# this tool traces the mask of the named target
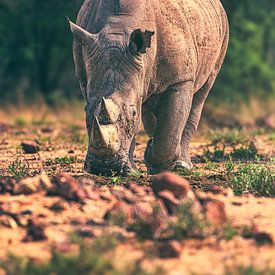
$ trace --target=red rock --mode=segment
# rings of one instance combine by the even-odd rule
[[[15,179],[1,179],[0,182],[0,194],[13,193],[15,187],[17,183]]]
[[[41,191],[45,191],[51,188],[52,186],[51,182],[46,173],[44,172],[41,173],[41,174],[35,177],[26,178],[17,183],[15,187],[14,188],[13,193],[16,195],[22,195],[20,194],[28,195]]]
[[[216,185],[212,185],[206,188],[208,189],[205,191],[210,192],[217,195],[219,194],[223,194],[224,193],[224,189],[220,186]]]
[[[144,187],[144,186],[139,185],[133,182],[130,182],[129,186],[129,190],[131,190],[134,194],[142,196],[145,196],[146,195],[146,191]]]
[[[121,202],[117,202],[109,211],[107,211],[104,217],[105,220],[110,220],[123,219],[128,222],[129,222],[132,220],[133,216],[133,211],[132,207],[128,204],[122,201]]]
[[[115,196],[117,200],[121,201],[125,201],[127,203],[132,204],[136,202],[136,201],[135,197],[131,191],[122,186],[115,186],[111,189],[111,193]]]
[[[173,193],[167,190],[165,190],[158,193],[159,200],[160,198],[163,202],[169,214],[171,214],[175,213],[176,210],[180,203],[181,202],[177,199]]]
[[[225,206],[224,202],[218,200],[212,199],[207,199],[201,204],[203,204],[203,208],[205,212],[206,217],[208,221],[214,224],[222,224],[226,222],[227,221],[227,217],[225,209]]]
[[[45,233],[45,225],[37,220],[35,219],[30,219],[29,221],[28,219],[27,230],[27,234],[23,241],[29,242],[32,241],[38,241],[47,240],[47,237]]]
[[[86,199],[99,199],[99,195],[92,186],[80,186],[78,182],[71,176],[65,173],[61,173],[56,175],[52,178],[53,186],[53,187],[48,193],[48,195],[54,195],[59,196],[67,200],[71,201],[75,201],[82,202]]]
[[[91,238],[95,237],[95,234],[92,228],[88,226],[84,226],[86,227],[83,227],[77,230],[76,233],[79,236],[83,238]]]
[[[182,198],[186,197],[188,193],[191,189],[189,182],[185,179],[173,173],[169,172],[163,172],[155,177],[152,183],[152,187],[153,191],[156,196],[162,191],[167,190],[172,192],[176,198]]]
[[[56,195],[62,197],[67,200],[74,200],[78,199],[77,197],[78,185],[77,181],[71,176],[65,173],[61,173],[56,175],[52,178],[53,185],[54,183],[54,188],[51,190],[52,194],[52,195]]]
[[[34,154],[39,152],[39,144],[37,142],[31,141],[26,141],[21,143],[22,148],[26,154]]]
[[[158,255],[161,258],[179,258],[181,254],[181,245],[178,241],[174,241],[174,240],[172,241],[161,242],[157,245]]]
[[[58,201],[53,203],[50,207],[50,208],[52,211],[56,211],[57,212],[66,210],[69,207],[67,202],[61,199],[62,200],[58,200]]]
[[[150,218],[152,210],[152,208],[150,204],[138,203],[132,206],[132,208],[133,218],[137,220],[148,220]]]
[[[155,239],[160,238],[160,237],[163,231],[164,232],[167,227],[167,216],[166,212],[161,209],[158,204],[152,205],[151,204],[151,209],[146,209],[148,208],[143,206],[145,205],[138,204],[133,207],[133,221],[130,226],[130,230],[137,233],[141,238],[146,239]]]

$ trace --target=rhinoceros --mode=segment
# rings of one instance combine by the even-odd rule
[[[81,90],[86,101],[86,121],[89,138],[89,145],[84,169],[89,173],[109,175],[115,173],[125,175],[132,174],[135,168],[133,157],[135,148],[135,137],[139,131],[142,121],[149,140],[144,157],[149,173],[154,174],[164,170],[172,170],[176,167],[192,168],[192,164],[189,152],[190,141],[198,126],[204,103],[213,85],[224,60],[228,46],[229,32],[227,16],[219,0],[86,0],[81,7],[76,24],[69,21],[74,40],[73,45],[73,53],[77,77],[79,81]]]

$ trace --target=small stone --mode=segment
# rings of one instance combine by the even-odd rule
[[[185,179],[173,173],[169,172],[163,172],[155,177],[152,183],[152,187],[153,191],[156,196],[162,191],[167,190],[172,192],[177,199],[186,197],[191,189],[189,182]]]
[[[133,216],[133,211],[131,206],[126,203],[122,201],[121,202],[117,202],[109,211],[107,211],[104,217],[105,220],[124,220],[125,222],[128,221],[128,222],[132,220]]]
[[[120,201],[125,201],[125,202],[130,204],[135,203],[136,200],[132,192],[129,190],[121,186],[115,186],[111,189],[111,193]]]
[[[15,186],[13,191],[15,195],[20,195],[25,194],[23,195],[28,195],[45,190],[44,191],[48,190],[52,185],[50,180],[45,172],[42,172],[41,174],[35,177],[31,178],[27,178],[22,180],[17,184]]]
[[[271,235],[265,232],[260,231],[256,225],[254,223],[253,226],[250,228],[246,228],[242,234],[242,236],[246,239],[254,239],[259,246],[264,245],[271,245],[274,243],[273,239]]]
[[[42,129],[41,127],[41,132],[44,134],[50,134],[54,132],[55,131],[51,128],[47,127],[43,127]]]
[[[181,245],[178,241],[174,241],[174,240],[172,241],[160,242],[157,247],[158,252],[158,256],[161,258],[179,258],[181,254]]]
[[[60,212],[65,210],[69,208],[67,207],[69,207],[67,202],[61,199],[62,200],[59,200],[51,205],[50,208],[53,211]]]
[[[171,214],[175,213],[177,208],[180,204],[180,202],[175,196],[173,193],[167,190],[165,190],[158,193],[158,197],[162,200],[169,214]]]
[[[18,226],[16,222],[12,217],[6,216],[0,216],[0,226],[2,226],[13,229],[16,229]]]
[[[15,187],[17,183],[15,179],[1,179],[0,182],[0,194],[13,193],[14,187]]]
[[[256,233],[254,236],[255,242],[256,240],[257,245],[261,246],[262,245],[272,245],[274,243],[273,240],[272,236],[270,234],[263,232],[258,232],[260,233]]]
[[[132,206],[133,218],[137,220],[148,220],[150,217],[152,212],[152,208],[150,204],[144,203],[137,203]]]
[[[249,147],[249,149],[257,153],[260,153],[258,152],[264,149],[264,144],[262,140],[260,139],[254,139],[250,142]]]
[[[139,185],[133,182],[130,182],[129,187],[128,186],[129,190],[130,190],[135,194],[140,196],[144,196],[146,195],[146,191],[144,187],[144,186]]]
[[[29,195],[39,191],[39,185],[37,185],[37,181],[36,183],[32,178],[28,178],[19,182],[14,189],[14,194],[17,195]]]
[[[95,236],[94,232],[92,228],[88,226],[84,227],[83,227],[77,230],[76,233],[79,237],[86,238],[91,238],[95,237]]]
[[[207,220],[212,223],[215,224],[222,224],[226,222],[227,221],[227,217],[225,209],[225,205],[224,202],[214,199],[207,199],[202,202],[202,205],[205,212]]]
[[[216,185],[212,185],[208,187],[207,187],[206,191],[209,192],[210,192],[217,195],[219,194],[223,194],[224,193],[224,189],[220,186]]]
[[[29,221],[28,219],[27,230],[27,234],[23,241],[27,242],[34,241],[40,241],[47,240],[47,237],[45,233],[45,225],[37,220],[35,219],[30,219]]]
[[[39,144],[37,142],[31,141],[24,141],[26,142],[22,142],[21,144],[23,151],[27,154],[34,154],[39,152]]]
[[[83,202],[87,199],[93,200],[97,200],[101,198],[98,192],[94,186],[90,184],[88,185],[84,183],[86,182],[82,179],[81,178],[80,182],[76,181],[72,176],[66,173],[62,173],[55,175],[52,180],[53,182],[53,187],[49,190],[48,195],[59,196],[65,199],[70,201]]]
[[[73,177],[68,174],[64,173],[60,173],[60,174],[55,175],[52,179],[54,186],[50,191],[50,195],[56,195],[61,197],[67,200],[76,201],[82,199],[82,195],[83,194],[78,193],[79,191],[78,183],[77,182]]]

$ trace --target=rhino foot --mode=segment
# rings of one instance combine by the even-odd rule
[[[160,173],[164,171],[173,171],[173,170],[175,166],[175,161],[172,161],[167,158],[162,158],[158,156],[153,155],[152,152],[153,143],[153,139],[150,139],[147,146],[144,157],[144,160],[147,167],[148,173],[150,175],[155,175]]]
[[[188,162],[181,160],[180,160],[176,161],[176,162],[174,170],[181,169],[191,170],[193,169],[193,165],[191,161],[189,162]]]

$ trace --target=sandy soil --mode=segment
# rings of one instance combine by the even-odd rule
[[[91,238],[110,232],[119,232],[125,237],[125,241],[117,248],[117,258],[124,259],[139,257],[144,248],[135,240],[131,232],[127,232],[116,226],[99,225],[102,221],[105,214],[121,198],[113,190],[121,191],[120,187],[113,183],[114,179],[86,175],[83,171],[83,162],[85,155],[85,131],[83,123],[77,125],[37,125],[13,126],[1,124],[0,131],[0,177],[1,181],[9,181],[15,176],[11,168],[13,164],[18,163],[26,177],[37,175],[43,169],[49,177],[64,171],[80,180],[84,180],[85,184],[100,194],[101,200],[96,197],[85,200],[85,203],[64,200],[57,196],[49,196],[43,191],[28,195],[16,195],[8,193],[0,194],[0,259],[5,259],[8,252],[16,255],[25,256],[35,260],[39,259],[44,261],[50,257],[51,248],[56,247],[61,251],[67,252],[72,248],[68,245],[72,233],[79,231],[91,232]],[[167,274],[223,274],[226,266],[235,265],[251,265],[261,268],[268,266],[275,268],[275,249],[274,244],[258,245],[254,239],[246,239],[241,236],[235,236],[231,241],[211,236],[201,240],[192,239],[180,241],[181,251],[180,256],[174,259],[144,259],[144,266],[162,266]],[[275,241],[275,198],[256,197],[250,194],[238,197],[229,190],[223,194],[204,193],[210,198],[214,198],[224,202],[227,215],[231,223],[238,228],[254,224],[260,232],[265,232]],[[42,241],[25,241],[27,220],[34,217],[44,223],[47,239]],[[146,194],[133,195],[136,202],[141,203],[154,202],[154,198],[147,192],[152,179],[144,174],[140,179],[118,179],[120,185],[133,181],[146,187]],[[223,185],[227,183],[217,178],[203,176],[195,178],[191,176],[187,177],[194,189],[201,192],[211,185]],[[192,144],[191,153],[198,171],[204,167],[197,156],[203,154],[203,149],[208,141],[203,137],[198,136]],[[139,138],[135,158],[140,170],[146,171],[142,158],[147,138],[141,134]],[[35,154],[25,154],[20,147],[21,141],[31,141],[36,140],[40,142],[40,152]],[[265,145],[261,153],[266,156],[274,155],[274,141],[270,141],[265,136],[261,138]],[[62,205],[62,211],[53,211],[52,206],[57,203]],[[16,185],[20,180],[16,178]],[[218,163],[219,167],[224,163]]]

